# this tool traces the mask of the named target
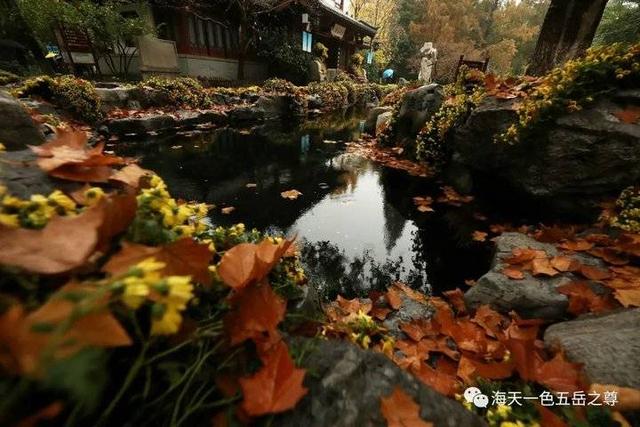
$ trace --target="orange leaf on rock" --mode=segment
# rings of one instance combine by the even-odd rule
[[[513,320],[505,332],[504,344],[511,353],[517,371],[522,379],[526,381],[535,380],[536,376],[536,369],[543,360],[536,350],[535,342],[538,332],[538,326],[519,326]]]
[[[573,258],[566,256],[559,255],[551,259],[550,263],[552,267],[561,272],[573,272],[579,270],[581,265],[580,262]]]
[[[151,171],[144,169],[140,167],[136,164],[130,164],[112,174],[109,179],[110,181],[114,181],[123,183],[131,187],[136,188],[140,188],[140,180],[144,177],[149,176],[153,173]]]
[[[640,307],[640,288],[636,288],[634,289],[616,289],[614,293],[615,298],[626,308],[632,306],[636,307]]]
[[[83,265],[94,251],[99,239],[99,231],[104,219],[104,213],[99,204],[76,216],[69,217],[57,216],[53,217],[43,229],[37,230],[0,227],[0,264],[19,268],[32,273],[47,274],[57,274],[67,272]]]
[[[449,397],[453,397],[458,390],[459,386],[455,376],[437,370],[425,363],[422,363],[418,369],[411,369],[411,372],[421,381],[434,389],[440,393]]]
[[[283,320],[287,302],[280,297],[272,290],[271,286],[265,283],[253,286],[243,289],[237,294],[232,296],[231,303],[234,308],[225,318],[225,327],[231,339],[231,344],[235,345],[240,343],[247,339],[259,337],[264,333],[272,334],[276,331],[277,325]]]
[[[472,321],[481,326],[489,336],[497,337],[503,333],[503,325],[506,321],[506,318],[499,313],[492,309],[491,309],[489,305],[482,305],[477,309]]]
[[[625,265],[629,263],[629,257],[625,254],[613,248],[605,247],[607,248],[594,248],[588,252],[591,255],[598,257],[602,259],[609,264],[618,266]]]
[[[581,371],[582,365],[569,362],[565,359],[564,354],[561,352],[554,356],[550,361],[543,362],[536,368],[536,381],[548,387],[554,391],[562,391],[571,393],[576,391],[585,390],[585,385],[581,378]]]
[[[399,291],[395,288],[391,287],[393,288],[389,288],[386,294],[386,297],[390,307],[391,307],[395,310],[399,310],[402,305],[402,300]]]
[[[580,273],[585,277],[591,280],[598,281],[605,280],[611,277],[610,271],[600,269],[596,267],[586,265],[582,265],[580,269]]]
[[[558,271],[553,268],[549,260],[545,258],[537,258],[532,261],[532,269],[533,275],[543,275],[547,276],[552,277],[558,274]]]
[[[604,295],[599,295],[595,293],[587,282],[571,282],[557,288],[558,292],[568,296],[569,300],[569,304],[568,311],[575,315],[591,312],[597,313],[610,310],[616,307],[615,301],[612,301],[610,296]]]
[[[584,239],[577,239],[570,241],[566,241],[558,245],[558,247],[564,249],[574,251],[586,251],[592,249],[595,245],[591,242]]]
[[[476,378],[479,377],[485,379],[504,379],[512,376],[514,369],[514,364],[512,360],[501,362],[494,362],[486,363],[478,361],[463,355],[460,360],[458,368],[457,376],[463,380],[467,384],[474,383]]]
[[[307,389],[302,386],[305,374],[305,370],[296,368],[289,354],[286,344],[282,341],[262,358],[263,365],[257,373],[252,376],[239,379],[244,398],[242,408],[249,416],[259,416],[272,413],[279,413],[293,408],[307,393]]]
[[[152,257],[166,265],[162,271],[163,275],[172,275],[191,276],[193,280],[202,284],[210,284],[208,267],[213,255],[206,244],[200,244],[190,237],[186,237],[162,246],[147,246],[128,242],[124,242],[121,250],[111,257],[107,263],[103,266],[102,270],[113,275],[117,275],[125,273],[134,265],[148,258]]]
[[[387,422],[387,427],[433,427],[432,423],[424,421],[420,416],[420,406],[407,394],[397,385],[388,397],[381,397],[380,402],[381,413]]]
[[[514,268],[506,268],[502,270],[502,274],[503,274],[509,278],[515,280],[521,280],[525,278],[524,272],[518,269]]]
[[[512,250],[512,256],[504,259],[504,262],[513,265],[519,264],[523,264],[538,258],[546,258],[546,254],[544,251],[527,248],[516,248]]]

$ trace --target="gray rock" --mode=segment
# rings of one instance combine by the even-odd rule
[[[584,364],[584,371],[591,383],[610,384],[638,389],[640,385],[640,324],[640,309],[635,308],[596,316],[587,316],[571,321],[554,324],[545,331],[544,338],[546,346],[555,349],[563,349],[571,361]]]
[[[409,139],[413,140],[429,118],[439,109],[443,102],[444,98],[442,87],[437,84],[429,84],[410,91],[404,96],[399,111],[397,122],[397,129],[400,142],[404,139]]]
[[[376,133],[378,117],[382,114],[387,112],[391,112],[393,109],[393,107],[387,106],[381,107],[375,107],[370,110],[367,115],[364,126],[364,132],[365,132],[371,135],[375,135]]]
[[[422,303],[410,298],[406,294],[401,294],[401,301],[402,303],[399,309],[391,312],[383,322],[383,326],[388,329],[390,335],[398,339],[405,339],[407,338],[400,328],[401,324],[420,319],[428,319],[434,314],[434,310],[432,306]]]
[[[23,199],[27,199],[34,194],[50,194],[54,189],[54,185],[51,179],[43,170],[39,168],[35,162],[37,156],[29,149],[24,150],[8,152],[2,155],[4,162],[0,163],[0,182],[7,187],[9,193],[15,196]]]
[[[631,98],[638,102],[637,91],[629,90],[608,95],[587,108],[575,113],[562,115],[547,125],[540,134],[513,145],[494,143],[494,136],[504,132],[517,118],[515,100],[503,101],[488,97],[472,112],[464,125],[456,129],[453,136],[454,158],[477,173],[490,176],[534,200],[548,201],[547,207],[571,212],[579,213],[605,196],[619,193],[624,188],[637,182],[640,178],[640,125],[623,123],[613,114],[624,109]]]
[[[237,124],[256,123],[264,121],[265,117],[264,109],[258,108],[255,104],[250,106],[242,106],[234,108],[228,112],[229,121],[233,124]]]
[[[381,133],[384,127],[391,121],[393,117],[393,113],[392,111],[388,111],[379,115],[376,120],[375,129],[375,134],[377,134]]]
[[[44,135],[40,132],[28,113],[21,103],[16,99],[4,91],[0,91],[0,143],[4,144],[7,150],[18,150],[23,149],[28,145],[38,145],[44,141]]]
[[[514,248],[528,248],[545,251],[549,257],[561,254],[554,245],[539,242],[523,234],[510,232],[501,234],[495,241],[496,247],[491,270],[480,278],[475,285],[466,292],[464,296],[465,303],[470,309],[474,309],[486,303],[496,310],[505,313],[514,311],[524,318],[540,318],[550,320],[562,319],[567,316],[568,298],[556,290],[557,287],[568,283],[579,278],[572,273],[561,273],[554,277],[540,276],[534,276],[526,271],[524,280],[513,280],[502,274],[502,270],[508,266],[503,260],[511,255]],[[585,264],[597,267],[602,267],[602,262],[598,259],[587,254],[572,254],[570,256]],[[597,283],[590,283],[593,290],[598,293],[608,292],[607,288]]]
[[[152,115],[138,118],[134,117],[111,120],[105,123],[108,129],[110,134],[120,135],[133,134],[145,134],[149,132],[160,132],[172,129],[176,129],[178,121],[173,116],[162,114],[160,115]]]
[[[363,350],[347,342],[303,339],[297,339],[292,343],[292,347],[305,348],[309,353],[302,361],[302,367],[306,368],[308,373],[305,379],[305,386],[310,390],[293,410],[276,417],[273,424],[284,427],[352,427],[387,426],[380,410],[380,398],[389,396],[397,385],[420,405],[420,415],[424,420],[433,422],[436,427],[485,426],[484,421],[455,401],[447,398],[421,383],[408,373],[402,370],[382,354]]]

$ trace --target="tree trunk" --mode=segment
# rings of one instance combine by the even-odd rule
[[[590,47],[608,0],[552,0],[544,20],[533,56],[530,61],[529,74],[534,75],[541,75],[570,59],[580,56]]]
[[[247,37],[247,29],[245,19],[240,23],[239,30],[239,42],[237,79],[241,81],[245,79],[245,62],[248,44]]]

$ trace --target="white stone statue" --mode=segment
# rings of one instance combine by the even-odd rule
[[[432,80],[432,75],[433,69],[437,61],[437,49],[435,49],[432,42],[425,42],[420,51],[423,56],[421,62],[421,66],[418,78],[421,81],[425,83],[430,83]]]

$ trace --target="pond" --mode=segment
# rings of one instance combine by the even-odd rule
[[[310,282],[326,297],[334,297],[336,293],[354,295],[384,288],[390,281],[401,280],[425,292],[438,292],[460,286],[467,279],[476,279],[488,269],[489,248],[468,239],[476,224],[468,208],[440,208],[430,214],[419,213],[413,204],[412,197],[438,192],[438,185],[425,179],[412,177],[401,171],[386,168],[346,151],[345,142],[360,140],[363,121],[357,116],[329,117],[299,125],[271,124],[244,130],[225,128],[205,132],[181,134],[141,141],[118,142],[118,154],[139,157],[143,167],[156,171],[165,180],[175,198],[203,201],[217,206],[211,212],[211,219],[215,225],[229,225],[241,222],[247,227],[297,237]],[[281,192],[294,189],[303,193],[296,200],[282,198]],[[234,207],[231,213],[221,213],[224,207]]]

